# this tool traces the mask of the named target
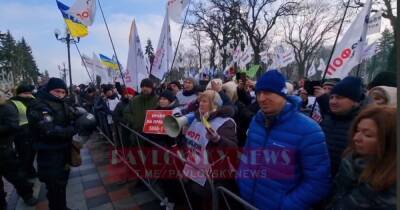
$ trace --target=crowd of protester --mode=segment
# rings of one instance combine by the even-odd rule
[[[68,94],[68,88],[62,79],[52,78],[44,85],[40,87],[24,84],[17,86],[14,97],[9,99],[2,95],[0,101],[0,175],[12,184],[27,205],[35,205],[37,201],[33,196],[31,179],[37,177],[46,185],[50,210],[67,210],[66,189],[71,165],[73,140],[79,132],[74,123],[77,117],[72,107],[81,107],[94,115],[101,130],[118,147],[153,146],[153,142],[171,151],[188,151],[183,156],[189,161],[196,158],[205,159],[210,168],[203,170],[210,174],[218,170],[228,170],[233,175],[225,179],[220,177],[211,182],[206,176],[195,179],[185,178],[183,184],[175,180],[161,180],[160,184],[170,202],[174,202],[176,206],[186,207],[182,185],[189,196],[189,202],[192,209],[211,209],[211,185],[224,187],[241,197],[245,201],[259,209],[396,209],[396,121],[397,91],[395,76],[388,72],[381,72],[366,86],[359,77],[349,76],[342,79],[328,79],[317,84],[305,79],[295,82],[287,80],[278,70],[269,70],[256,81],[244,76],[238,77],[214,78],[207,82],[185,77],[182,82],[176,81],[160,84],[149,78],[142,80],[139,88],[125,87],[119,83],[97,86],[93,84],[74,86],[72,94]],[[181,127],[178,137],[143,133],[143,127],[147,110],[173,110],[175,118],[191,116],[187,123]],[[257,156],[269,151],[279,155],[281,166],[264,161],[258,162]],[[240,151],[241,156],[235,159],[228,155],[222,157],[212,155],[215,149],[222,151]],[[194,168],[180,161],[178,168],[184,175]],[[5,192],[0,186],[0,209],[6,209]],[[256,165],[242,160],[257,155]],[[231,207],[241,209],[240,205],[230,201]],[[140,140],[138,133],[152,142]],[[126,125],[136,133],[126,130],[121,124]],[[205,157],[195,150],[205,151]],[[249,171],[255,171],[249,176],[244,176]],[[193,133],[199,134],[195,139]]]

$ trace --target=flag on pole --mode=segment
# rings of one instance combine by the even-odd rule
[[[137,89],[139,88],[141,80],[147,77],[147,73],[146,64],[144,56],[142,49],[141,44],[136,25],[135,20],[133,20],[131,26],[129,38],[129,47],[127,63],[127,70],[126,68],[127,75],[125,79],[126,84],[130,86],[134,87]]]
[[[324,72],[326,67],[326,65],[323,59],[321,58],[320,57],[318,68],[317,66],[317,71],[319,71]]]
[[[378,42],[376,41],[372,43],[371,44],[364,48],[363,57],[362,55],[363,59],[367,59],[372,58],[376,53],[377,55],[378,49]]]
[[[309,78],[315,75],[317,71],[315,66],[315,62],[313,61],[311,64],[310,68],[308,70],[307,74],[307,78]]]
[[[238,64],[241,69],[245,69],[246,65],[251,62],[253,57],[251,56],[255,53],[254,52],[251,46],[247,46],[243,52],[242,52],[240,57],[238,61]]]
[[[94,74],[99,76],[101,79],[102,84],[107,84],[112,82],[112,79],[109,73],[109,69],[104,66],[103,65],[95,53],[93,53],[92,58],[93,59],[88,58],[83,60],[88,62],[86,63],[88,68],[92,68],[92,71],[94,71]]]
[[[84,37],[88,35],[88,29],[86,25],[81,22],[81,20],[72,15],[69,7],[57,0],[56,0],[57,4],[58,7],[63,17],[69,31],[72,37]]]
[[[167,10],[162,27],[162,28],[159,40],[152,67],[152,71],[151,74],[161,80],[163,79],[165,73],[167,73],[171,66],[172,65],[173,55],[170,26],[168,15],[168,10]]]
[[[327,74],[327,78],[340,78],[342,79],[347,76],[352,69],[354,67],[360,63],[362,59],[363,50],[364,44],[365,46],[368,25],[368,21],[371,7],[371,0],[367,0],[367,1],[362,9],[342,38],[335,48],[332,59],[328,65]]]
[[[102,54],[99,54],[100,58],[102,64],[107,67],[114,70],[118,70],[119,69],[118,66],[117,62],[115,60],[108,57]]]
[[[174,22],[180,23],[182,14],[185,8],[188,6],[189,0],[168,0],[167,6],[168,10],[169,16]]]
[[[374,15],[369,18],[368,24],[367,35],[376,34],[376,33],[380,33],[382,18],[382,12],[376,12]]]
[[[74,4],[71,6],[69,10],[71,15],[80,20],[83,24],[87,26],[91,26],[93,23],[95,18],[96,10],[96,0],[76,0]]]

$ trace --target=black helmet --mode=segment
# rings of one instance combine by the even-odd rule
[[[96,128],[96,120],[94,115],[90,113],[84,113],[80,116],[79,116],[75,122],[76,126],[78,130],[79,135],[83,136],[87,136],[91,134]]]

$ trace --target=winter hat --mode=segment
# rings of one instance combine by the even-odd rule
[[[169,90],[166,90],[162,92],[159,97],[160,99],[161,97],[165,98],[171,102],[175,101],[176,100],[176,96]]]
[[[128,87],[124,89],[123,95],[131,95],[135,96],[136,95],[136,91],[132,88],[130,87]]]
[[[182,89],[181,85],[179,81],[173,81],[169,83],[169,85],[174,84],[175,85],[180,89]]]
[[[385,99],[386,105],[397,105],[397,88],[393,87],[383,86],[378,86],[369,90],[368,93],[369,96],[372,97],[375,95],[379,95],[381,97]]]
[[[340,79],[335,79],[337,78],[333,79],[328,79],[323,82],[323,86],[327,86],[325,85],[331,86],[335,86],[339,81],[340,83]]]
[[[188,77],[183,80],[185,81],[190,81],[195,87],[199,85],[198,84],[197,80],[191,77]]]
[[[113,89],[113,85],[109,84],[107,86],[106,84],[103,88],[103,92],[104,94]]]
[[[46,88],[47,92],[49,92],[55,89],[65,89],[63,90],[67,91],[67,87],[65,82],[62,79],[58,78],[50,78],[47,83]]]
[[[17,87],[16,92],[17,95],[21,93],[25,93],[27,92],[32,93],[35,88],[33,85],[27,84],[21,84]]]
[[[379,73],[378,73],[373,80],[369,83],[368,88],[369,89],[370,89],[377,86],[382,86],[397,87],[397,79],[396,81],[397,75],[393,72],[384,71]]]
[[[152,88],[152,89],[154,88],[154,84],[151,79],[147,78],[145,80],[144,78],[141,82],[140,86],[141,88],[144,87]]]
[[[346,97],[356,102],[360,102],[363,98],[363,94],[362,83],[361,79],[359,77],[349,76],[348,76],[334,86],[331,92],[331,95],[336,95],[334,94],[341,96]]]
[[[256,86],[256,93],[260,91],[267,91],[275,93],[285,98],[286,98],[287,94],[287,90],[284,76],[277,70],[270,70],[263,74],[261,78],[257,81]]]

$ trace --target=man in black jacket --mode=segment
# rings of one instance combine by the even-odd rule
[[[38,178],[47,185],[47,195],[50,210],[67,210],[66,201],[66,188],[70,170],[71,148],[73,135],[77,133],[73,125],[74,116],[66,104],[64,100],[67,93],[67,87],[63,80],[56,78],[51,78],[43,89],[38,91],[37,98],[28,108],[27,114],[31,131],[35,139],[34,145],[37,151]]]
[[[324,118],[320,125],[325,133],[327,146],[328,146],[330,156],[332,177],[336,175],[339,166],[341,161],[342,154],[347,146],[348,144],[348,132],[352,122],[359,112],[360,108],[360,103],[363,98],[362,86],[362,82],[360,78],[350,76],[345,78],[340,82],[335,85],[331,92],[329,102],[329,113]]]
[[[19,117],[19,124],[20,128],[18,133],[16,135],[14,143],[15,143],[15,148],[18,155],[20,162],[21,160],[23,170],[27,174],[28,178],[32,178],[36,177],[36,172],[33,166],[35,156],[35,152],[33,149],[33,140],[29,130],[28,122],[26,112],[28,105],[35,99],[32,93],[35,88],[33,85],[25,84],[21,84],[17,87],[16,92],[17,96],[11,98],[9,101],[15,108],[18,113]]]
[[[4,98],[0,95],[0,180],[4,175],[4,178],[12,184],[16,188],[17,192],[22,198],[27,205],[33,206],[37,203],[37,199],[33,197],[33,189],[32,191],[33,184],[29,183],[26,176],[24,172],[21,168],[21,164],[19,161],[16,153],[12,146],[15,139],[16,133],[18,133],[20,128],[19,123],[18,113],[12,105],[6,102]],[[4,189],[0,189],[0,208],[5,210],[6,203],[5,198],[5,194]]]

